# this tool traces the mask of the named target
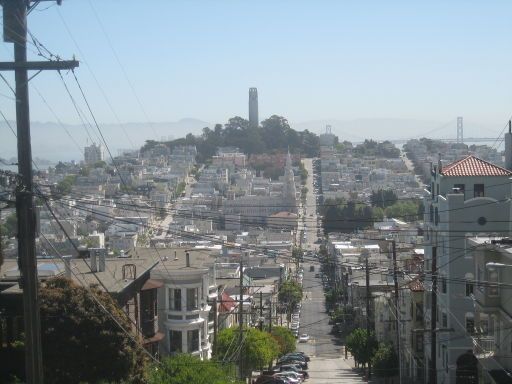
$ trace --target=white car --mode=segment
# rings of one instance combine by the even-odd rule
[[[309,336],[308,334],[302,334],[299,338],[299,343],[306,343],[308,342],[310,337]]]

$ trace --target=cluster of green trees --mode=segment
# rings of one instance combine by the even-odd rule
[[[269,365],[279,354],[279,346],[276,340],[267,332],[254,328],[248,328],[244,329],[241,335],[238,328],[228,328],[219,332],[217,338],[217,343],[215,349],[216,355],[213,357],[219,360],[224,360],[241,362],[243,375],[245,376],[250,372],[254,370],[261,370]],[[241,344],[241,350],[237,349]],[[241,354],[241,360],[238,359]]]
[[[343,296],[343,292],[341,288],[329,288],[324,292],[326,309],[328,312],[335,309],[337,305],[337,304],[341,302]]]
[[[390,189],[382,190],[384,189],[380,189],[376,191],[372,191],[370,198],[371,206],[376,207],[385,208],[393,205],[398,201],[398,197],[394,191]]]
[[[347,336],[346,343],[346,347],[353,356],[357,366],[358,365],[366,366],[369,363],[371,363],[375,375],[381,377],[392,377],[398,375],[399,364],[398,357],[393,347],[386,343],[379,343],[376,338],[373,332],[368,333],[366,329],[356,328]]]
[[[17,220],[16,213],[12,213],[6,217],[4,224],[0,224],[1,226],[0,230],[2,235],[3,236],[12,237],[16,235],[17,231]]]
[[[336,200],[327,199],[322,207],[321,211],[324,218],[322,223],[325,232],[340,232],[351,233],[357,230],[362,230],[371,227],[374,221],[373,209],[370,205],[362,204],[351,201],[346,201],[340,198],[334,199]]]
[[[413,221],[422,219],[424,208],[423,204],[420,199],[408,200],[399,200],[395,192],[390,189],[384,190],[380,189],[377,191],[373,191],[370,197],[371,205],[374,207],[373,214],[375,220],[382,220],[383,217],[392,217],[399,218],[405,221]]]
[[[197,357],[186,354],[181,354],[163,360],[160,364],[154,364],[149,367],[147,380],[147,384],[188,384],[192,383],[199,384],[241,384],[244,382],[237,379],[235,367],[232,363],[226,363],[214,360],[206,361],[202,361]]]
[[[384,209],[378,207],[374,208],[374,216],[375,220],[381,220],[384,216],[390,218],[397,218],[404,221],[408,222],[418,220],[422,220],[423,210],[424,212],[424,207],[423,203],[419,200],[405,200],[403,201],[399,201],[391,206]]]
[[[216,124],[214,129],[204,128],[202,134],[197,136],[190,134],[183,138],[163,143],[171,149],[180,145],[196,145],[198,153],[197,162],[203,163],[214,155],[219,146],[235,146],[245,153],[252,154],[275,152],[284,152],[289,148],[291,152],[300,153],[309,157],[318,156],[319,146],[319,139],[317,135],[307,130],[300,132],[292,129],[284,117],[274,115],[261,122],[261,126],[257,127],[250,126],[249,121],[237,116],[232,118],[225,124]],[[160,143],[153,140],[147,140],[141,151],[146,151]]]
[[[278,299],[281,305],[285,308],[287,313],[291,314],[293,310],[296,306],[302,300],[303,294],[303,290],[301,285],[295,281],[291,280],[287,280],[281,284],[278,293]]]
[[[176,188],[176,196],[180,196],[185,190],[186,186],[186,183],[184,182],[179,182]]]
[[[130,321],[109,294],[93,287],[89,290],[76,284],[65,278],[60,277],[48,280],[41,286],[40,297],[41,335],[45,382],[50,383],[65,383],[98,382],[102,380],[106,382],[121,382],[144,383],[145,369],[147,361],[141,345],[137,340],[129,336],[124,330],[132,329]],[[24,378],[24,340],[16,340],[4,350],[12,364],[2,365],[0,369],[0,382],[11,382],[12,377]]]
[[[341,198],[334,199],[327,199],[321,208],[321,212],[324,216],[323,224],[323,228],[326,233],[333,232],[339,232],[350,233],[372,227],[374,222],[383,220],[384,217],[393,218],[399,218],[400,220],[409,221],[421,220],[424,210],[423,203],[419,200],[397,200],[395,192],[389,191],[372,192],[371,201],[372,206],[361,203],[357,203],[351,200],[347,201]]]
[[[56,192],[61,195],[67,195],[71,192],[72,188],[72,187],[75,183],[76,179],[76,175],[67,175],[69,176],[65,176],[63,180],[59,182],[56,186]]]
[[[296,340],[289,329],[276,326],[269,332],[253,328],[245,328],[242,334],[243,342],[239,348],[240,331],[235,328],[224,329],[218,333],[213,361],[202,361],[189,355],[179,355],[167,358],[158,363],[151,363],[138,339],[130,335],[131,322],[110,295],[95,287],[85,288],[64,277],[58,277],[46,281],[40,288],[41,333],[43,353],[45,382],[58,384],[89,383],[121,383],[180,384],[191,383],[218,384],[239,383],[233,362],[238,362],[239,353],[243,356],[242,370],[245,374],[269,366],[277,357],[295,350]],[[16,378],[24,380],[24,340],[20,339],[2,349],[1,360],[8,359],[9,364],[0,365],[0,382],[15,382]]]
[[[372,156],[388,158],[396,158],[400,157],[400,151],[394,144],[389,141],[378,142],[370,139],[371,140],[366,139],[364,142],[358,145],[353,148],[353,154],[360,157],[367,156]]]
[[[299,163],[299,173],[301,180],[301,184],[304,185],[305,185],[307,180],[308,174],[308,172],[305,167],[301,160]]]

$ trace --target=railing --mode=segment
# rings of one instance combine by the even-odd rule
[[[496,351],[496,344],[494,336],[484,335],[474,335],[472,339],[474,346],[474,352],[477,357],[490,357],[494,355]]]

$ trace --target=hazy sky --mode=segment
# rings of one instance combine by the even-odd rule
[[[512,112],[512,1],[427,1],[265,0],[181,0],[134,1],[130,0],[64,0],[61,8],[43,1],[29,17],[29,27],[32,33],[53,52],[66,59],[74,55],[82,62],[76,73],[100,122],[171,121],[192,117],[211,122],[223,122],[232,115],[246,116],[248,87],[258,87],[260,102],[260,117],[281,113],[293,122],[319,119],[406,118],[446,121],[461,115],[470,120],[497,125],[498,132]],[[63,122],[76,123],[78,119],[57,73],[43,73],[32,81]],[[38,94],[31,90],[31,118],[38,121],[56,121]],[[14,104],[4,83],[0,87],[0,107],[9,119],[14,117]],[[73,93],[85,111],[71,74],[63,74]],[[12,44],[0,43],[2,60],[11,59]],[[108,98],[106,102],[93,76],[97,79]],[[132,91],[130,82],[146,113],[144,113]],[[31,57],[36,59],[34,46],[30,45]],[[118,63],[109,41],[122,65]],[[73,37],[67,32],[64,19]],[[118,117],[108,107],[109,102]]]

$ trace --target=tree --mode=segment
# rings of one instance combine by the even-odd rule
[[[141,345],[127,334],[131,328],[131,323],[109,294],[92,287],[91,291],[77,285],[67,278],[59,277],[47,281],[40,290],[41,310],[41,324],[45,381],[49,383],[71,383],[108,381],[113,382],[127,381],[133,383],[142,383],[146,362]]]
[[[163,359],[159,364],[151,365],[147,371],[148,375],[147,384],[188,384],[192,383],[197,384],[241,384],[242,382],[235,379],[232,368],[232,365],[213,360],[203,361],[198,357],[186,354],[181,354]]]
[[[371,361],[376,349],[377,349],[378,343],[372,331],[368,334],[367,329],[356,328],[347,336],[346,343],[346,348],[350,351],[354,358],[356,364],[362,364],[364,365]]]
[[[398,197],[394,191],[390,189],[383,190],[382,188],[377,191],[373,191],[370,197],[371,205],[375,207],[385,208],[393,205],[398,201]]]
[[[68,175],[60,182],[57,185],[56,189],[58,193],[62,195],[66,195],[70,193],[73,185],[74,184],[76,179],[76,175]]]
[[[286,307],[288,313],[290,313],[295,307],[302,299],[303,293],[302,286],[296,282],[292,280],[287,280],[281,284],[278,294],[278,299],[280,303]]]
[[[5,223],[2,230],[2,234],[8,237],[12,237],[16,235],[17,231],[17,218],[16,213],[13,213],[6,217]]]
[[[340,287],[336,289],[332,288],[334,289],[329,289],[325,291],[325,303],[327,311],[331,311],[330,310],[335,308],[337,304],[341,302],[343,296],[343,292]]]
[[[296,351],[296,340],[292,332],[288,328],[279,326],[274,326],[271,333],[272,337],[276,340],[279,346],[279,354],[282,355],[292,352]]]
[[[399,364],[398,357],[392,345],[381,343],[375,353],[371,360],[374,372],[376,376],[383,377],[392,377],[398,375],[399,371]]]
[[[242,368],[244,375],[254,370],[261,370],[272,362],[279,354],[279,346],[277,341],[268,333],[255,328],[247,328],[243,330],[243,341],[241,349],[237,351],[240,341],[240,333],[238,328],[228,328],[220,331],[217,336],[216,353],[216,358],[221,359],[225,359],[239,361],[235,358],[241,353],[243,357]]]

